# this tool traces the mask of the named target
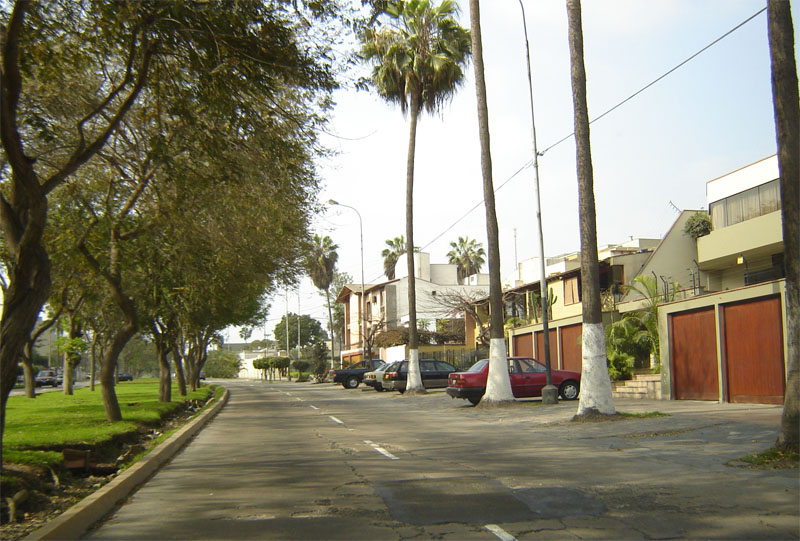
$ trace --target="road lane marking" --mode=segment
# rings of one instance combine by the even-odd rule
[[[319,408],[313,405],[310,405],[310,409],[311,408],[315,410],[318,410]]]
[[[484,526],[484,527],[503,541],[516,541],[516,538],[498,526],[493,524],[488,524]]]
[[[364,440],[364,444],[365,443],[370,446],[378,452],[383,455],[392,460],[399,460],[399,458],[376,444],[368,440]]]
[[[295,397],[295,400],[302,402],[304,401],[304,400],[298,397]]]
[[[329,416],[330,419],[339,424],[344,425],[345,423],[337,418],[333,416]]]

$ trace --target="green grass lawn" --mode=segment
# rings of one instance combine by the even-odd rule
[[[157,427],[162,419],[181,407],[186,400],[204,401],[214,392],[211,386],[204,386],[184,397],[179,396],[177,386],[173,386],[171,403],[158,402],[159,383],[157,379],[145,379],[132,382],[121,383],[115,387],[122,414],[123,420],[116,422],[106,421],[100,386],[94,392],[86,388],[76,389],[73,395],[69,396],[59,392],[41,393],[34,400],[21,396],[9,397],[3,444],[3,461],[43,465],[61,462],[61,449],[72,446],[86,447],[101,444],[121,435],[135,431],[141,427]]]

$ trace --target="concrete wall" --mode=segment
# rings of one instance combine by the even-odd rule
[[[707,202],[710,204],[730,196],[779,178],[777,156],[773,155],[750,165],[707,182],[706,187]]]

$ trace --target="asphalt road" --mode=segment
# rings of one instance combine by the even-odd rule
[[[797,539],[800,535],[798,470],[763,471],[727,466],[729,461],[771,445],[777,433],[780,407],[688,402],[618,400],[617,409],[624,412],[661,411],[671,416],[585,424],[567,422],[577,409],[574,401],[546,407],[535,401],[520,402],[509,408],[477,409],[438,390],[420,398],[322,385],[238,381],[224,384],[231,389],[231,401],[194,440],[99,527],[86,535],[93,539],[593,539],[666,539],[670,538]]]

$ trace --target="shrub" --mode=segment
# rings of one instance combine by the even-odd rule
[[[708,235],[712,230],[712,223],[708,214],[702,210],[689,217],[684,227],[684,232],[688,235],[695,239]]]
[[[308,371],[311,363],[307,361],[299,360],[297,360],[292,363],[294,368],[300,373]]]
[[[628,354],[616,351],[609,352],[608,359],[607,358],[609,375],[613,381],[617,381],[631,379],[634,365],[634,358]]]

